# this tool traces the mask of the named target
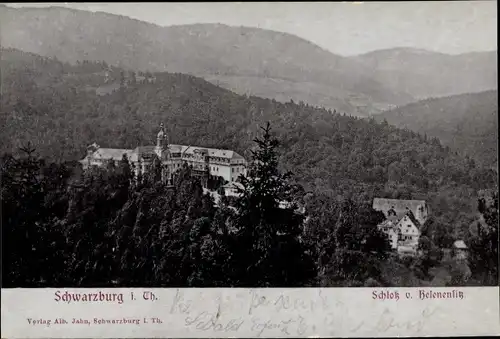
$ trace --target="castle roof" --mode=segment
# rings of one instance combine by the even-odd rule
[[[216,157],[228,159],[234,159],[232,160],[240,159],[244,160],[244,158],[239,154],[231,150],[220,149],[192,146],[182,145],[170,144],[169,147],[170,151],[174,153],[190,154],[194,154],[198,152],[202,152],[204,151],[208,152],[208,155],[212,157]]]
[[[156,146],[139,146],[132,150],[128,149],[101,148],[96,144],[95,144],[88,147],[93,147],[96,149],[92,156],[96,159],[106,159],[121,160],[125,153],[130,161],[137,161],[143,157],[148,158],[155,154]],[[208,153],[209,156],[222,158],[230,160],[245,160],[241,155],[231,150],[219,149],[184,145],[170,144],[168,147],[171,153],[180,153],[184,155],[188,154],[193,155],[199,153]]]
[[[145,154],[151,154],[155,153],[155,150],[156,146],[138,146],[140,147],[136,147],[132,152],[140,155]]]
[[[155,146],[141,146],[137,147],[131,151],[130,160],[134,162],[139,161],[141,158],[146,157],[144,158],[149,158],[155,155]]]

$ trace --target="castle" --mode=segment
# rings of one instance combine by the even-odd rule
[[[244,157],[237,153],[231,150],[218,149],[187,145],[168,144],[168,139],[162,122],[158,133],[156,146],[141,146],[134,149],[124,149],[102,148],[95,143],[87,147],[87,154],[80,162],[85,170],[92,166],[100,167],[106,165],[110,160],[116,163],[122,160],[125,155],[132,166],[136,176],[147,173],[156,158],[160,161],[162,170],[161,175],[161,180],[171,185],[173,180],[173,176],[185,163],[191,167],[193,175],[203,178],[214,177],[221,177],[225,183],[235,183],[240,175],[247,176],[247,163]]]

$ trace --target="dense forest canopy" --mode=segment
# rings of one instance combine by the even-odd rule
[[[280,168],[293,171],[295,181],[304,186],[305,191],[323,194],[338,200],[349,198],[368,204],[374,196],[423,199],[429,201],[436,222],[444,228],[450,237],[465,237],[471,222],[477,218],[476,194],[479,189],[497,187],[497,173],[476,163],[473,159],[461,156],[441,144],[439,140],[371,120],[359,119],[334,111],[294,102],[280,103],[273,100],[241,96],[213,85],[199,78],[182,74],[159,73],[149,74],[130,73],[103,63],[83,61],[73,65],[10,49],[3,49],[1,65],[2,73],[2,95],[0,109],[2,132],[0,137],[1,151],[16,154],[19,147],[31,141],[40,155],[50,161],[80,160],[87,145],[95,142],[104,147],[129,148],[153,143],[160,122],[164,122],[171,142],[233,149],[248,157],[259,126],[271,123],[280,142]]]
[[[441,98],[428,99],[420,101],[384,112],[374,118],[380,121],[386,120],[390,124],[402,128],[407,128],[430,137],[438,137],[443,143],[463,155],[468,156],[486,166],[498,168],[498,93],[496,90],[477,93],[471,93]]]

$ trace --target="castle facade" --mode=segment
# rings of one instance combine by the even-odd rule
[[[94,166],[103,167],[110,161],[118,162],[122,160],[125,155],[133,168],[136,176],[147,173],[156,159],[160,161],[162,170],[162,180],[168,183],[172,183],[174,174],[185,164],[191,167],[193,175],[203,178],[214,177],[221,177],[225,183],[235,183],[240,175],[247,176],[247,162],[244,157],[232,150],[217,149],[188,145],[168,144],[167,137],[163,124],[161,124],[160,129],[157,135],[157,141],[156,146],[141,146],[134,149],[123,149],[103,148],[95,143],[87,147],[87,155],[80,161],[84,169]]]

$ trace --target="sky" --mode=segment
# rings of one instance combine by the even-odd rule
[[[122,15],[164,26],[199,23],[219,23],[234,26],[248,26],[290,33],[311,41],[334,53],[347,56],[364,53],[375,50],[399,47],[411,47],[452,54],[480,51],[497,50],[497,14],[496,1],[452,1],[424,2],[317,2],[313,3],[297,2],[211,3],[68,3],[7,4],[13,7],[26,6],[30,7],[59,6],[92,11],[99,11]]]

